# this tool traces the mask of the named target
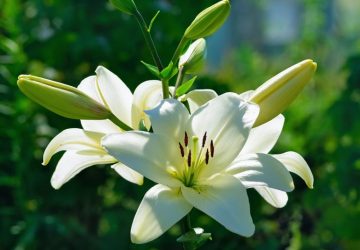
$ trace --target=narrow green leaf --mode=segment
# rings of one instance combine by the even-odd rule
[[[151,21],[147,29],[147,30],[150,34],[153,24],[160,12],[160,10],[157,11],[157,12],[151,20]]]
[[[157,77],[159,78],[160,77],[160,73],[157,67],[151,64],[149,64],[143,61],[140,62],[151,72],[149,73],[151,73]]]
[[[182,84],[176,91],[176,96],[180,96],[187,93],[190,89],[195,81],[197,77],[198,76],[194,76],[194,77]]]

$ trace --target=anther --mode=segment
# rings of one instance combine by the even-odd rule
[[[184,157],[184,149],[182,145],[181,144],[180,142],[179,144],[180,152],[182,157]]]
[[[184,141],[185,147],[189,146],[188,145],[188,136],[186,130],[185,132]]]
[[[191,150],[189,150],[187,161],[188,167],[192,166],[191,165]]]
[[[214,155],[214,147],[213,140],[211,140],[210,147],[210,154],[212,158]]]
[[[202,147],[204,148],[206,142],[207,136],[207,132],[205,132],[204,136],[203,134],[202,143]]]
[[[207,149],[205,157],[205,161],[206,165],[208,164],[209,160],[209,150]]]

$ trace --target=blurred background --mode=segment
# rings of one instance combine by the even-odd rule
[[[129,235],[132,219],[144,193],[154,184],[147,180],[142,188],[126,182],[107,166],[94,166],[82,172],[57,191],[50,187],[50,178],[61,153],[46,167],[41,166],[43,151],[49,141],[63,129],[80,126],[78,121],[62,118],[48,111],[29,100],[19,91],[16,84],[17,76],[24,73],[41,76],[77,86],[82,79],[93,74],[97,65],[104,65],[122,78],[132,90],[141,82],[153,78],[139,61],[152,62],[135,19],[116,11],[106,0],[0,0],[0,217],[0,249],[182,249],[175,241],[180,234],[180,226],[175,226],[162,237],[145,245],[131,245]],[[209,249],[360,249],[359,227],[360,221],[360,27],[360,2],[356,0],[232,0],[232,14],[222,29],[208,39],[208,63],[196,83],[198,88],[213,88],[219,93],[228,91],[241,92],[255,88],[280,71],[308,57],[318,62],[318,69],[313,80],[284,114],[286,118],[284,130],[273,152],[296,151],[303,155],[311,167],[315,178],[314,189],[309,191],[301,179],[294,175],[296,189],[290,194],[287,206],[281,209],[272,208],[255,192],[249,190],[252,215],[257,232],[249,239],[231,233],[209,217],[197,211],[192,212],[193,224],[213,233],[213,240],[204,246]],[[161,12],[153,27],[153,36],[163,61],[169,60],[183,32],[198,12],[216,1],[170,0],[136,1],[148,22],[157,10]]]

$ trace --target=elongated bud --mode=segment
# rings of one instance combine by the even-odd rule
[[[317,64],[311,60],[307,59],[290,67],[268,80],[253,92],[248,100],[260,105],[260,113],[254,125],[255,126],[261,125],[275,117],[286,109],[303,89],[306,84],[310,81],[316,70]]]
[[[186,73],[197,73],[204,66],[206,54],[206,43],[205,39],[201,38],[191,44],[185,53],[180,57],[179,62],[179,68],[183,67]]]
[[[116,8],[125,13],[131,15],[136,11],[136,6],[133,0],[110,0],[110,1]]]
[[[222,0],[211,6],[199,13],[190,25],[186,30],[183,36],[187,38],[193,40],[211,35],[221,27],[227,18],[230,12],[230,8],[231,8],[229,0]]]
[[[67,118],[76,119],[89,119],[93,120],[110,118],[112,115],[108,109],[81,91],[74,87],[64,84],[39,77],[28,75],[20,75],[17,82],[20,89],[27,97],[44,107],[57,114]]]

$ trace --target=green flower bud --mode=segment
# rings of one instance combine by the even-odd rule
[[[201,38],[191,44],[185,53],[180,57],[178,67],[180,68],[178,69],[183,68],[186,73],[195,73],[197,72],[204,66],[206,53],[206,43],[205,39]]]
[[[315,72],[317,67],[316,63],[309,59],[308,59],[294,65],[281,72],[264,83],[251,94],[249,101],[256,103],[260,106],[260,113],[254,125],[257,126],[265,123],[284,111],[293,101],[311,79]]]
[[[110,0],[110,1],[116,8],[125,13],[131,15],[136,11],[136,6],[133,0]]]
[[[94,120],[111,118],[112,116],[111,112],[105,107],[81,91],[74,87],[64,84],[39,77],[28,75],[20,75],[17,82],[18,86],[23,93],[32,100],[53,112],[64,117],[74,119],[87,119]]]
[[[230,12],[230,8],[231,8],[229,0],[222,0],[199,13],[190,25],[186,30],[183,37],[194,40],[200,38],[205,37],[210,35],[219,29],[223,24],[227,18]]]

